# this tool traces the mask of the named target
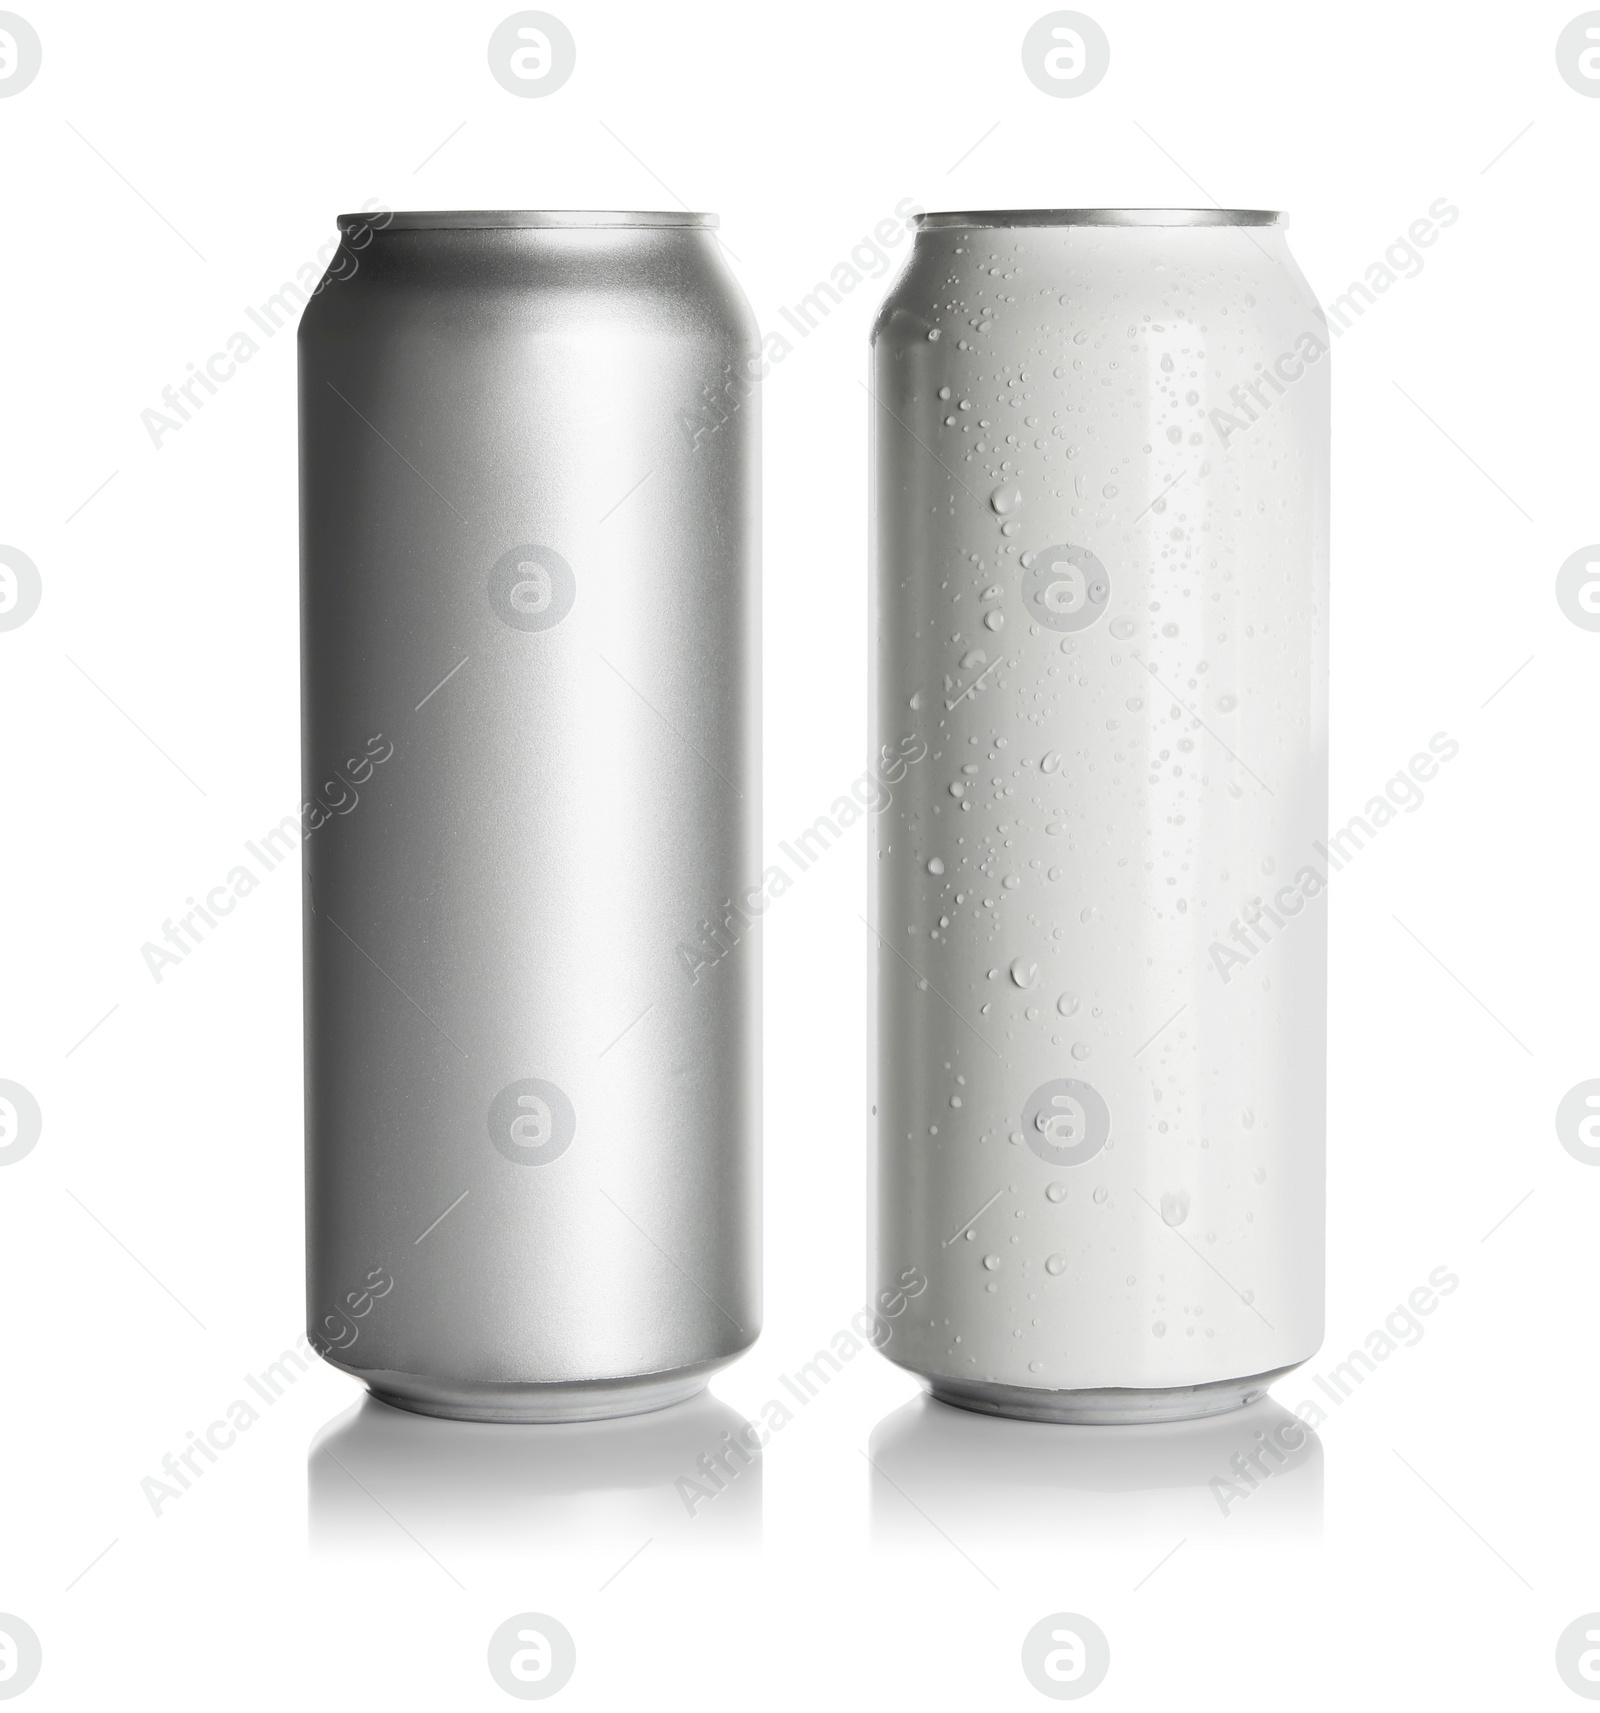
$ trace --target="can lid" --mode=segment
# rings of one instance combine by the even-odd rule
[[[1245,209],[1100,208],[1096,209],[1032,209],[925,213],[914,217],[918,228],[980,227],[985,228],[1082,226],[1182,227],[1187,226],[1288,226],[1288,215],[1278,211]]]
[[[716,214],[684,211],[497,210],[454,210],[450,211],[349,212],[336,217],[341,232],[366,227],[375,230],[568,229],[687,227],[713,229],[720,223]]]

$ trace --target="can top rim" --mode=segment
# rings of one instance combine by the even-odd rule
[[[1288,226],[1288,216],[1280,211],[1252,209],[1190,208],[1097,208],[1089,209],[1027,209],[924,213],[913,218],[918,228],[985,227],[1128,226],[1145,227],[1224,226]]]
[[[383,214],[357,212],[338,215],[337,224],[340,231],[369,227],[375,230],[559,229],[661,228],[680,227],[715,229],[720,222],[714,213],[678,211],[513,210],[447,210],[443,211],[399,211]]]

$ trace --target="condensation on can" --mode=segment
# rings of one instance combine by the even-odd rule
[[[1242,1404],[1315,1350],[1322,1337],[1326,935],[1327,661],[1328,327],[1271,214],[1103,210],[927,216],[873,330],[873,738],[927,746],[875,826],[874,1295],[901,1306],[882,1348],[949,1402],[995,1413],[1065,1421],[1135,1421],[1204,1414]]]

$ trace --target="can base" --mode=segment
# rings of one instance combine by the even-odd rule
[[[934,1399],[965,1410],[1022,1420],[1066,1425],[1117,1426],[1199,1419],[1239,1409],[1261,1397],[1269,1385],[1299,1365],[1291,1364],[1262,1374],[1170,1388],[1107,1388],[1055,1390],[942,1377],[922,1379]]]
[[[477,1382],[385,1370],[343,1369],[366,1384],[374,1396],[384,1403],[415,1413],[454,1420],[507,1424],[545,1424],[593,1421],[649,1413],[682,1402],[703,1390],[709,1377],[724,1362],[716,1361],[664,1372],[591,1381],[549,1383]]]

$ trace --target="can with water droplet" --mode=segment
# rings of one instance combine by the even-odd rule
[[[1238,1407],[1313,1353],[1322,1339],[1326,945],[1327,555],[1329,416],[1327,321],[1285,246],[1283,216],[1252,210],[1079,210],[927,215],[872,333],[874,745],[914,729],[929,758],[874,823],[873,1292],[882,1305],[916,1295],[881,1347],[946,1402],[990,1413],[1073,1423],[1178,1419]]]
[[[759,1320],[760,916],[745,892],[759,875],[758,333],[705,214],[474,212],[342,217],[342,244],[300,325],[304,813],[283,830],[304,848],[309,1343],[389,1402],[432,1414],[495,1421],[571,1420],[648,1411],[689,1395],[755,1338]]]

